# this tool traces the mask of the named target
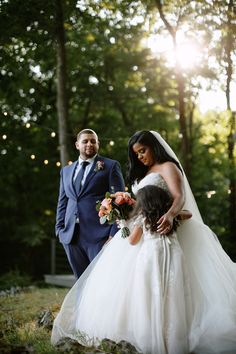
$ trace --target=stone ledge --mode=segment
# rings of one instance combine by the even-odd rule
[[[44,279],[47,284],[57,285],[58,286],[67,287],[71,288],[74,284],[76,280],[74,276],[75,275],[56,275],[46,274],[45,276],[44,274]]]

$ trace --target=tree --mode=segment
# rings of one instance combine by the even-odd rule
[[[205,12],[201,14],[205,17],[205,28],[211,29],[211,33],[217,33],[217,40],[212,36],[211,41],[209,44],[209,55],[214,61],[215,71],[217,70],[215,77],[217,84],[222,88],[225,93],[226,101],[226,114],[221,115],[222,119],[227,120],[228,132],[227,137],[225,137],[226,147],[228,154],[228,162],[224,173],[226,173],[228,178],[228,199],[229,203],[228,207],[229,231],[230,238],[233,238],[236,226],[236,183],[235,160],[235,114],[232,109],[231,87],[234,76],[234,72],[235,50],[236,28],[235,24],[236,14],[234,2],[230,0],[223,2],[217,0],[212,4],[208,3],[205,7]]]
[[[0,97],[1,109],[0,162],[1,213],[0,222],[1,232],[5,237],[0,240],[1,256],[7,255],[2,272],[17,264],[26,270],[31,269],[33,274],[41,274],[49,267],[48,263],[42,264],[38,261],[44,252],[49,260],[50,241],[54,234],[55,211],[57,198],[60,166],[78,157],[73,145],[76,133],[87,126],[97,131],[101,141],[101,153],[120,160],[125,176],[127,155],[127,143],[130,136],[137,130],[143,129],[158,130],[177,152],[181,141],[181,129],[186,129],[191,159],[191,183],[207,222],[210,221],[223,238],[227,233],[228,215],[221,219],[221,205],[226,212],[228,205],[225,172],[228,157],[222,151],[226,145],[226,135],[214,130],[217,126],[215,119],[216,112],[203,117],[196,109],[201,76],[207,78],[209,82],[217,82],[220,70],[209,69],[207,58],[221,58],[219,49],[221,42],[214,35],[216,24],[214,11],[219,11],[208,2],[178,0],[186,7],[178,12],[177,2],[165,1],[162,11],[177,35],[182,30],[181,23],[192,38],[197,39],[203,32],[207,50],[203,53],[206,63],[181,72],[184,86],[181,95],[184,106],[183,114],[186,126],[181,128],[178,114],[179,90],[172,66],[168,66],[163,55],[156,56],[145,44],[150,35],[150,28],[155,21],[158,26],[158,35],[165,39],[168,34],[158,12],[156,1],[142,2],[138,0],[118,2],[114,0],[46,1],[35,2],[31,0],[9,0],[1,3],[0,24],[1,78]],[[211,189],[217,192],[209,199],[212,213],[207,213],[206,199]],[[216,117],[224,123],[226,115],[222,113]],[[205,18],[208,22],[209,32],[206,27]],[[203,127],[206,121],[208,130]]]
[[[226,13],[226,20],[224,33],[223,38],[223,46],[225,54],[226,72],[226,90],[225,90],[227,106],[227,110],[229,113],[229,132],[227,141],[228,143],[229,172],[229,209],[230,233],[232,238],[236,229],[236,181],[235,158],[234,154],[235,140],[235,136],[236,130],[235,119],[236,113],[232,111],[231,106],[231,102],[230,87],[232,80],[233,70],[233,66],[232,55],[235,54],[236,27],[235,23],[236,15],[233,0],[229,0]],[[224,42],[224,37],[226,39]]]
[[[189,162],[190,154],[189,139],[187,133],[187,127],[185,111],[185,102],[184,104],[185,96],[185,81],[177,55],[176,54],[175,67],[175,74],[178,90],[178,99],[179,115],[179,119],[181,139],[181,146],[182,156],[185,156],[184,163],[184,167],[187,175],[191,174],[190,173],[190,167]],[[160,0],[155,0],[161,18],[173,40],[174,52],[177,53],[177,46],[176,35],[178,27],[181,23],[184,14],[180,12],[178,17],[176,20],[176,26],[171,25],[167,19],[164,13],[163,8],[163,2]]]
[[[63,0],[56,0],[56,14],[55,18],[56,26],[55,32],[57,47],[56,46],[57,64],[57,110],[58,120],[59,142],[60,154],[62,166],[67,165],[69,160],[68,143],[68,112],[67,87],[66,59],[65,38],[64,22],[63,9]]]

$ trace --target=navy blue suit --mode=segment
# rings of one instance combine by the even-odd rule
[[[74,173],[77,165],[77,161],[69,165],[64,167],[61,171],[60,188],[57,209],[56,224],[56,234],[63,245],[67,255],[69,262],[74,273],[77,278],[81,275],[88,265],[101,249],[104,244],[110,235],[113,236],[117,230],[116,224],[110,225],[106,223],[101,225],[99,221],[98,213],[96,210],[96,201],[104,199],[105,193],[108,191],[113,192],[126,190],[120,167],[119,162],[97,155],[78,196],[75,190],[73,180]],[[95,168],[99,163],[100,169]],[[76,223],[77,218],[79,218],[79,223]]]

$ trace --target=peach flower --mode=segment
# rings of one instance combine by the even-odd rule
[[[101,217],[102,217],[108,214],[108,213],[107,209],[103,206],[101,206],[99,210],[98,216]]]
[[[105,208],[107,211],[108,214],[112,209],[112,205],[111,202],[112,204],[112,200],[111,198],[107,198],[103,200],[101,204],[101,206]]]
[[[125,203],[126,203],[126,201],[122,195],[118,195],[117,197],[116,195],[115,202],[116,204],[121,205]]]

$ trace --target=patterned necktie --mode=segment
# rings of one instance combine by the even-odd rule
[[[81,188],[81,184],[84,174],[86,167],[89,163],[90,162],[84,161],[81,163],[81,167],[78,173],[74,182],[75,188],[77,195],[79,194]]]

